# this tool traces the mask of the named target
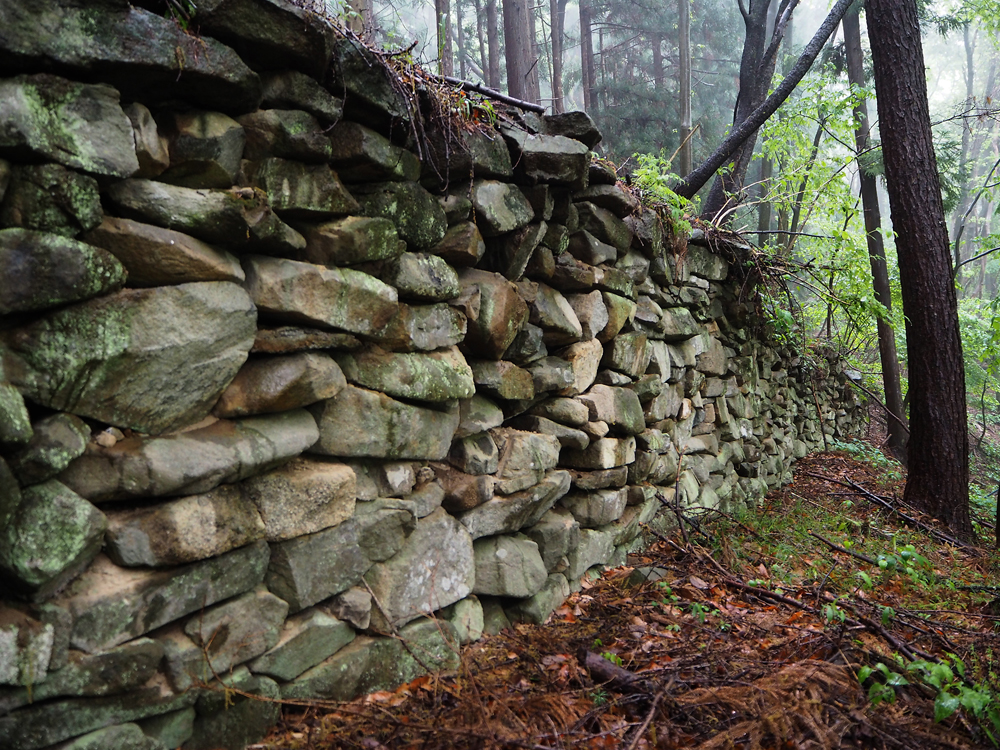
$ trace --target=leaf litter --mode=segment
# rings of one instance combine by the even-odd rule
[[[628,565],[589,579],[541,626],[521,624],[461,648],[461,667],[346,703],[322,702],[284,707],[281,723],[256,750],[507,748],[766,750],[775,749],[891,748],[922,749],[995,747],[1000,734],[1000,641],[999,556],[986,548],[960,547],[941,540],[936,522],[901,504],[903,478],[840,453],[823,453],[798,461],[794,483],[771,492],[754,511],[735,516],[717,511],[685,519],[685,534],[647,529],[648,550],[629,556]]]

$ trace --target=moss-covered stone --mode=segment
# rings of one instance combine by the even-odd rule
[[[14,506],[5,502],[0,508],[0,572],[12,588],[36,600],[45,600],[82,570],[100,550],[107,525],[104,515],[91,504],[54,479],[22,490],[20,503]]]
[[[253,67],[264,70],[286,67],[292,67],[320,80],[324,78],[332,52],[335,35],[333,26],[322,14],[311,12],[285,0],[202,0],[197,7],[196,22],[203,33],[220,40],[234,49]]]
[[[72,76],[91,77],[98,73],[102,80],[118,89],[127,100],[140,100],[149,104],[180,100],[230,113],[248,112],[256,108],[261,98],[260,80],[232,50],[213,38],[188,33],[171,18],[124,3],[40,4],[31,0],[10,0],[0,5],[0,27],[6,31],[0,39],[0,58],[7,69],[43,64]],[[130,154],[126,148],[116,158],[123,159]],[[135,171],[134,167],[118,176],[125,176]]]
[[[138,725],[131,723],[127,723],[100,729],[77,738],[60,746],[59,750],[104,750],[111,747],[117,750],[165,750],[164,746],[158,741],[145,735]]]
[[[385,351],[375,346],[363,351],[341,354],[336,357],[348,381],[385,393],[391,396],[419,401],[440,402],[471,397],[475,392],[472,370],[456,347],[425,353],[398,353]]]
[[[26,361],[31,377],[19,384],[31,400],[49,407],[100,419],[111,424],[153,433],[190,424],[204,417],[244,362],[253,341],[257,313],[244,289],[227,282],[207,282],[140,290],[126,290],[110,296],[65,308],[24,327],[5,331],[1,338]],[[195,379],[178,380],[177,371],[194,367],[199,373]]]
[[[102,214],[97,182],[92,178],[55,164],[32,166],[20,166],[14,169],[9,186],[0,209],[0,225],[50,232],[68,237],[73,237],[96,226],[101,222]]]
[[[118,92],[108,86],[83,84],[47,74],[20,76],[0,81],[0,118],[6,123],[0,137],[0,153],[47,159],[88,172],[117,177],[127,177],[138,171],[130,122],[119,105]],[[0,24],[6,28],[5,40],[16,36],[4,22],[0,13]],[[28,35],[37,36],[40,27],[36,18]],[[14,1],[12,10],[16,14],[20,3]]]
[[[484,237],[494,237],[521,228],[533,220],[534,210],[527,198],[516,186],[493,180],[477,180],[473,185],[471,197],[475,211],[476,223]]]
[[[33,430],[24,400],[20,392],[10,383],[0,382],[0,447],[13,448],[26,444],[33,437]]]
[[[269,109],[257,111],[239,118],[238,122],[244,128],[246,135],[245,158],[256,161],[269,157],[288,159],[315,164],[327,163],[331,155],[331,144],[325,130],[315,118],[307,112],[296,110]]]
[[[311,408],[319,423],[320,439],[310,450],[325,455],[409,459],[441,460],[446,456],[459,421],[458,409],[449,404],[446,409],[419,406],[396,400],[385,394],[349,385],[335,397]]]
[[[394,258],[405,250],[405,243],[400,240],[393,222],[388,219],[379,217],[351,216],[309,228],[305,233],[307,245],[300,258],[307,262],[325,265],[348,265]]]
[[[326,165],[307,164],[278,158],[267,158],[258,163],[244,162],[244,168],[252,183],[266,191],[271,208],[284,218],[308,221],[321,221],[340,215],[354,213],[359,210],[358,204],[345,188],[336,174]]]
[[[423,250],[431,248],[444,238],[448,225],[445,213],[437,199],[415,182],[385,182],[358,185],[353,188],[353,193],[361,206],[363,215],[379,216],[393,221],[401,237],[416,249]]]
[[[121,263],[105,251],[66,237],[24,229],[0,229],[0,276],[6,279],[19,278],[19,283],[0,284],[0,314],[41,310],[72,302],[84,300],[119,289],[125,283],[126,273]]]
[[[331,162],[341,178],[348,182],[392,180],[410,181],[419,179],[421,168],[420,160],[415,154],[391,143],[387,138],[358,123],[342,121],[331,131],[332,155]]]
[[[312,78],[295,70],[277,70],[262,74],[263,98],[262,107],[270,109],[292,109],[306,111],[324,123],[331,124],[340,121],[343,115],[343,101],[335,97],[325,90]]]
[[[20,450],[8,457],[9,465],[23,486],[42,482],[55,476],[69,465],[71,461],[83,453],[90,436],[90,428],[78,416],[61,413],[40,420],[32,426],[34,433],[31,440]]]
[[[167,228],[184,232],[207,242],[236,247],[248,246],[262,251],[288,255],[301,251],[305,246],[305,239],[273,214],[263,190],[247,188],[228,190],[192,189],[148,180],[132,179],[113,184],[107,194],[111,201],[125,217]]]

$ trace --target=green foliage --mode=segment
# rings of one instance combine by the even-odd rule
[[[633,182],[642,192],[644,199],[666,215],[670,221],[675,233],[685,235],[690,233],[692,228],[690,220],[698,212],[697,205],[671,191],[670,186],[676,183],[679,177],[670,171],[672,162],[662,157],[649,154],[634,154],[637,166],[633,173]]]
[[[830,445],[832,450],[846,453],[854,458],[867,464],[882,474],[886,481],[894,482],[903,480],[902,468],[898,461],[888,456],[869,443],[858,440],[847,441],[831,440]]]
[[[874,706],[883,703],[894,703],[896,698],[895,688],[905,686],[909,684],[904,676],[892,670],[880,661],[874,668],[866,665],[861,667],[858,673],[858,680],[863,685],[868,681],[868,699]]]
[[[941,722],[953,715],[960,708],[964,709],[975,718],[981,728],[995,746],[999,745],[997,738],[1000,734],[1000,705],[996,692],[984,685],[970,685],[965,678],[965,663],[956,656],[952,655],[951,659],[945,658],[938,662],[919,660],[913,662],[907,666],[907,671],[916,675],[922,683],[937,691],[935,702],[935,722]]]

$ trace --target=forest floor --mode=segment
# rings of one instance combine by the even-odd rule
[[[255,749],[304,750],[418,748],[741,748],[993,748],[1000,732],[1000,557],[993,549],[993,530],[983,518],[980,549],[953,543],[933,521],[902,505],[903,475],[868,444],[856,444],[850,452],[816,454],[798,462],[793,483],[770,494],[757,509],[735,517],[717,512],[687,521],[669,535],[650,532],[651,546],[622,568],[610,570],[570,597],[545,626],[520,625],[462,648],[460,670],[421,678],[393,692],[377,693],[350,703],[285,706],[281,725]]]

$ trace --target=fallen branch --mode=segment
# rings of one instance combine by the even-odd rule
[[[528,111],[544,114],[545,110],[545,106],[515,98],[479,84],[474,83],[450,76],[437,76],[442,80],[454,86],[459,86],[462,90],[477,93],[494,100]]]
[[[841,546],[836,544],[815,532],[809,531],[809,535],[824,543],[832,549],[848,555],[872,565],[878,566],[878,562],[871,558],[862,554],[851,551]]]
[[[967,543],[938,530],[932,526],[904,513],[877,495],[850,480],[846,482],[830,477],[810,472],[802,472],[808,476],[839,485],[854,489],[859,495],[901,518],[904,522],[914,525],[928,533],[932,536],[953,546],[964,548],[973,547]]]
[[[649,693],[648,686],[643,678],[631,671],[617,665],[600,655],[587,651],[584,660],[584,665],[594,680],[619,693]]]

